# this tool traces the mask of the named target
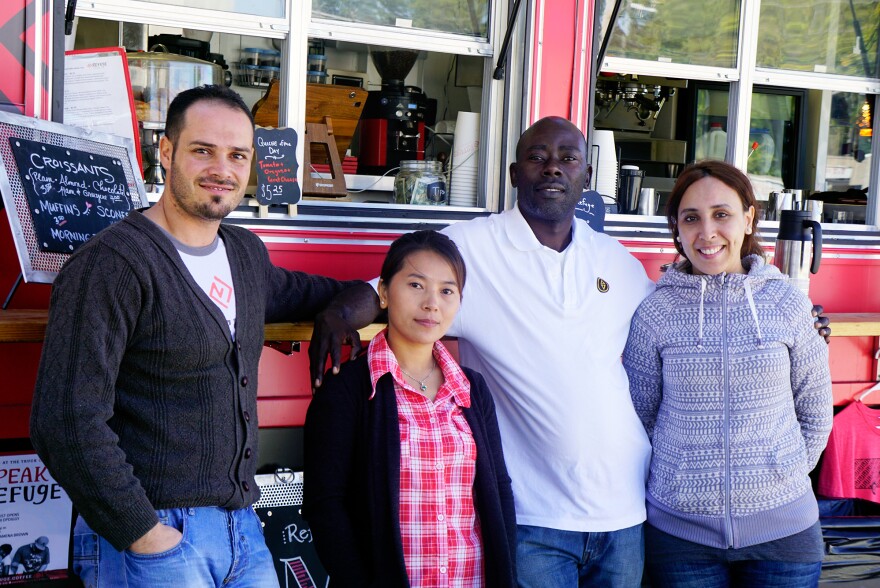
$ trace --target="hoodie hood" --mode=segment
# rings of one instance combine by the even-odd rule
[[[669,287],[674,289],[674,296],[684,302],[699,302],[698,339],[698,347],[703,348],[704,303],[721,301],[725,288],[735,296],[743,295],[749,305],[755,328],[758,347],[764,346],[757,311],[754,302],[753,292],[760,290],[770,281],[788,279],[775,266],[768,264],[762,256],[752,255],[743,258],[742,262],[747,274],[734,274],[724,273],[713,275],[695,275],[685,271],[686,262],[679,262],[670,267],[657,283],[657,290],[670,294]]]

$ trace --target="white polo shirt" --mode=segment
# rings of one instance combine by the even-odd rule
[[[452,225],[442,231],[458,244],[468,268],[461,309],[448,335],[460,337],[460,362],[483,373],[495,398],[506,462],[513,484],[518,523],[561,530],[595,532],[619,530],[645,521],[645,486],[651,450],[646,434],[632,406],[627,379],[621,360],[633,312],[654,287],[641,265],[617,240],[592,230],[584,221],[575,218],[572,243],[561,253],[541,245],[516,206],[503,213]]]

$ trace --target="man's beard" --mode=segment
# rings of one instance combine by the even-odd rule
[[[171,194],[178,207],[192,216],[209,221],[218,221],[223,219],[235,209],[242,199],[241,193],[236,199],[232,197],[233,192],[239,190],[239,184],[230,180],[213,180],[208,177],[199,177],[193,183],[180,171],[172,156],[171,177]],[[212,195],[209,201],[200,201],[195,196],[196,185],[204,181],[231,187],[230,198],[224,205],[224,198],[219,195]]]

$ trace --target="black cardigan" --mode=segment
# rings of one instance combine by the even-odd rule
[[[266,321],[293,321],[311,318],[348,284],[334,280],[275,267],[259,237],[244,228],[221,224],[218,232],[224,242],[236,291],[236,337],[233,342],[224,314],[197,284],[166,234],[139,211],[98,233],[69,257],[53,285],[49,318],[31,414],[31,440],[46,465],[91,528],[121,551],[157,524],[156,509],[210,506],[237,509],[251,505],[260,495],[254,476],[257,465],[257,381]]]
[[[378,379],[376,396],[370,401],[371,388],[367,355],[344,364],[338,376],[329,373],[309,406],[305,424],[304,515],[310,523],[319,557],[336,586],[367,586],[389,588],[409,586],[406,572],[399,526],[399,482],[400,448],[397,406],[391,373]],[[484,551],[486,588],[515,586],[516,522],[511,484],[504,461],[493,401],[483,378],[479,373],[463,368],[471,384],[471,407],[462,409],[473,435],[477,449],[475,487],[475,507],[480,520]]]

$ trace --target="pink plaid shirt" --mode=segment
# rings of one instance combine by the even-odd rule
[[[367,351],[374,396],[378,379],[388,371],[392,374],[397,403],[401,451],[400,474],[400,527],[405,563],[410,585],[419,588],[440,587],[475,588],[484,586],[483,553],[480,526],[474,504],[473,487],[475,475],[476,444],[460,407],[470,407],[470,384],[459,366],[440,342],[435,343],[434,354],[445,380],[433,402],[415,390],[403,375],[382,331],[372,341]]]

